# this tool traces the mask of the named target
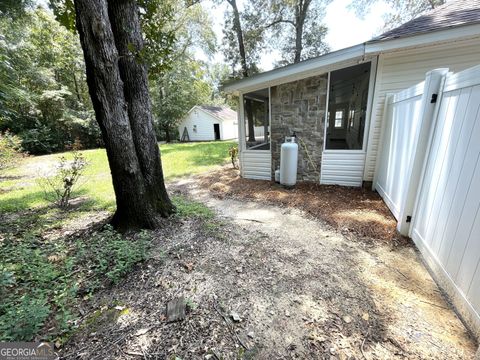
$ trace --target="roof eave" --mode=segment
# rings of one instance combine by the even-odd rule
[[[231,93],[242,93],[293,81],[304,78],[324,68],[334,64],[363,57],[364,53],[364,43],[358,45],[332,52],[316,58],[311,59],[262,73],[227,84],[223,86],[223,91]]]
[[[406,49],[441,43],[450,42],[456,40],[480,37],[480,23],[469,25],[465,25],[434,31],[427,32],[406,37],[402,37],[394,39],[388,39],[370,40],[365,45],[365,54],[369,55]]]

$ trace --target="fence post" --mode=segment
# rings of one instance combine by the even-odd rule
[[[419,113],[419,130],[414,143],[414,150],[411,168],[406,175],[407,181],[405,192],[406,196],[403,206],[401,206],[397,229],[402,235],[410,235],[410,227],[414,208],[417,195],[420,190],[421,179],[424,162],[428,155],[428,146],[432,132],[432,128],[435,124],[436,108],[441,98],[440,94],[443,85],[444,79],[448,72],[448,68],[439,68],[426,73],[424,89],[421,101],[421,107]]]

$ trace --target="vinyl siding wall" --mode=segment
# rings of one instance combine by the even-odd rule
[[[446,44],[426,47],[405,51],[399,51],[387,54],[380,54],[379,57],[377,77],[375,89],[370,127],[364,176],[364,181],[373,181],[375,166],[381,131],[381,125],[386,94],[400,91],[422,81],[428,71],[438,68],[449,68],[450,71],[457,72],[479,64],[480,60],[480,37],[473,39]]]
[[[220,121],[219,119],[200,109],[196,108],[192,110],[178,126],[179,136],[181,138],[185,127],[187,127],[188,133],[191,141],[210,141],[215,140],[214,128],[214,124],[220,124],[220,132],[221,140],[237,139],[237,128],[236,121],[228,120]],[[196,124],[196,131],[192,130]]]
[[[178,126],[180,139],[186,126],[189,135],[190,141],[206,141],[215,140],[214,132],[214,128],[213,124],[221,124],[218,120],[203,111],[197,109],[193,109],[186,117]],[[195,124],[196,126],[196,131],[193,130]]]
[[[242,177],[250,179],[267,180],[271,180],[272,176],[271,174],[272,172],[272,156],[270,150],[244,150],[239,153],[241,175]]]
[[[238,138],[238,132],[237,121],[231,120],[224,120],[221,125],[221,130],[220,128],[221,136],[221,140],[227,140],[234,139]]]

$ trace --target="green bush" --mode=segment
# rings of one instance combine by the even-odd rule
[[[76,141],[71,152],[73,159],[69,160],[64,156],[60,157],[53,171],[53,174],[46,174],[37,180],[38,184],[43,188],[45,197],[46,200],[56,204],[61,208],[66,209],[69,205],[70,200],[79,183],[80,179],[83,175],[87,162],[84,156],[78,150],[81,146],[80,142]]]
[[[8,131],[0,134],[0,170],[8,167],[12,166],[21,155],[22,148],[21,145],[21,140],[19,137],[12,134]]]
[[[44,125],[38,123],[34,128],[28,129],[19,134],[19,135],[22,140],[22,146],[28,153],[35,154],[45,154],[54,152],[63,148],[59,145],[55,135],[50,128]]]

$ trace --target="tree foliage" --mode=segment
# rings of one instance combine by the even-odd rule
[[[34,0],[2,0],[0,3],[0,17],[3,18],[7,17],[12,18],[17,18],[24,15],[26,10],[32,6]]]
[[[203,80],[204,70],[197,62],[186,59],[182,59],[176,62],[172,70],[167,73],[152,86],[152,94],[153,110],[156,118],[155,120],[160,137],[170,142],[175,134],[175,128],[179,120],[186,115],[189,110],[195,105],[209,103],[211,98],[212,89],[208,83]]]
[[[268,21],[269,25],[272,29],[271,38],[280,40],[271,43],[281,52],[282,60],[277,63],[277,65],[284,65],[294,63],[324,54],[330,50],[324,40],[328,30],[322,21],[325,15],[325,9],[331,0],[273,0],[270,5],[270,11],[272,18]]]
[[[240,31],[242,32],[243,46],[245,50],[245,62],[248,74],[250,75],[258,71],[258,63],[263,50],[277,50],[281,55],[281,60],[274,65],[281,66],[301,61],[313,57],[321,55],[329,51],[329,47],[324,40],[328,29],[323,23],[326,7],[332,0],[251,0],[244,3],[243,11],[239,12]],[[240,48],[238,28],[235,23],[235,11],[233,6],[225,15],[224,38],[224,52],[226,61],[230,64],[233,78],[243,77],[242,52]],[[233,0],[226,0],[231,5]]]
[[[175,15],[178,4],[184,3],[173,0],[137,0],[136,2],[138,7],[144,40],[145,45],[140,52],[134,51],[133,46],[131,50],[139,61],[145,62],[148,66],[150,76],[161,76],[162,73],[170,69],[173,59],[172,60],[173,47],[176,41],[175,24]],[[57,20],[68,29],[75,32],[75,13],[74,0],[49,0],[49,4],[54,13]]]
[[[445,0],[384,0],[390,8],[390,12],[385,15],[383,30],[388,30],[400,25],[420,15],[422,12],[433,9],[445,3]],[[351,6],[359,16],[365,16],[380,0],[352,0]]]
[[[202,62],[195,60],[195,51],[203,51],[207,56],[211,56],[215,51],[216,45],[216,38],[213,31],[210,17],[199,4],[189,5],[178,1],[175,8],[175,19],[172,23],[173,29],[176,35],[176,41],[171,56],[172,62],[169,70],[151,79],[152,100],[156,126],[159,137],[168,141],[172,140],[175,135],[176,125],[194,105],[211,103],[213,98],[213,89],[208,77],[206,67]]]
[[[49,13],[39,8],[33,11],[28,11],[22,17],[0,19],[0,90],[0,131],[9,130],[22,138],[22,147],[27,151],[33,153],[46,153],[63,149],[77,138],[86,146],[98,146],[100,142],[99,131],[94,120],[86,85],[81,50],[76,36],[66,30],[55,21]]]
[[[230,7],[225,14],[225,21],[223,31],[224,36],[222,45],[224,54],[225,61],[231,66],[231,78],[241,78],[250,76],[258,71],[258,63],[260,59],[262,48],[264,44],[264,27],[262,23],[265,20],[262,12],[254,9],[253,3],[246,3],[244,11],[239,10],[235,0],[227,0]]]

